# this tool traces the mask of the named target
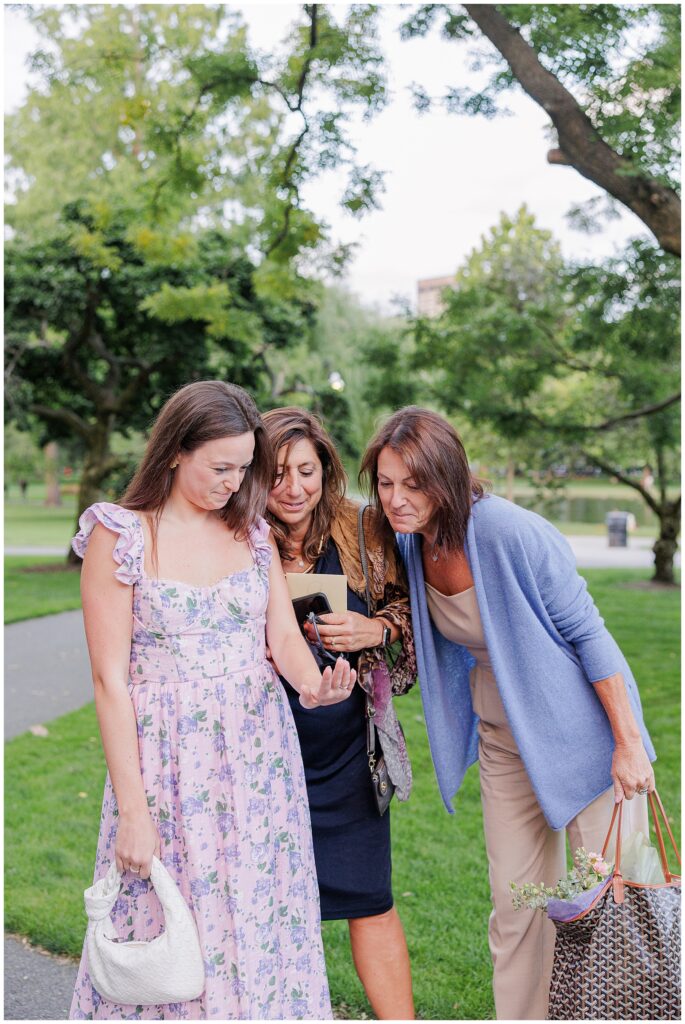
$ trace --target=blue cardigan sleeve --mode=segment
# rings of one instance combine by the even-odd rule
[[[536,577],[540,595],[549,616],[557,631],[574,649],[589,681],[594,683],[622,670],[623,658],[617,644],[607,629],[582,577],[578,574],[572,549],[561,533],[543,518],[537,517],[535,534],[538,547]]]

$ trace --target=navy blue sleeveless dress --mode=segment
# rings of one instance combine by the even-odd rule
[[[291,707],[300,741],[311,814],[314,851],[321,901],[322,920],[348,919],[381,914],[392,908],[390,826],[390,814],[379,816],[372,792],[366,749],[365,694],[357,684],[348,699],[335,705],[308,710],[301,706],[297,692],[282,678]],[[330,539],[314,568],[315,573],[342,574],[338,551]],[[347,587],[347,610],[367,615],[366,603]],[[350,660],[354,668],[358,656],[352,654]]]

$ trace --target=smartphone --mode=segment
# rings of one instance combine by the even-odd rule
[[[298,625],[302,629],[308,615],[313,612],[315,616],[330,613],[332,610],[327,597],[324,593],[320,592],[293,599],[293,606]]]

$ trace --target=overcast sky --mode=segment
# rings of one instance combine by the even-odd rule
[[[357,119],[352,128],[360,162],[388,171],[381,209],[356,220],[338,207],[342,181],[332,173],[309,186],[304,196],[315,212],[330,222],[336,240],[360,243],[345,283],[368,304],[390,312],[395,295],[415,301],[417,279],[451,274],[503,211],[513,214],[523,202],[535,213],[538,225],[554,232],[568,258],[598,259],[615,251],[628,237],[645,234],[644,225],[628,211],[599,234],[586,235],[571,229],[564,217],[570,206],[602,193],[572,169],[546,164],[546,154],[550,146],[543,110],[521,92],[505,97],[513,116],[493,119],[457,117],[437,110],[421,117],[414,112],[408,87],[415,81],[437,96],[448,86],[474,84],[464,66],[465,51],[462,45],[443,41],[434,32],[427,38],[404,42],[399,39],[398,26],[408,11],[390,3],[382,11],[382,46],[386,56],[391,99],[385,110],[366,123]],[[37,38],[20,13],[5,9],[5,111],[15,110],[26,94],[28,75],[24,63]],[[273,51],[297,10],[294,4],[236,4],[247,20],[254,43],[263,50]]]

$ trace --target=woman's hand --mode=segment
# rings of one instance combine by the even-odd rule
[[[613,755],[611,772],[614,785],[615,798],[617,802],[624,798],[631,800],[635,794],[647,791],[652,792],[655,788],[654,773],[641,739],[616,744]]]
[[[153,856],[160,857],[160,838],[150,813],[146,810],[140,813],[120,814],[115,846],[115,856],[118,870],[122,872],[128,870],[142,878],[149,878]]]
[[[332,652],[354,652],[381,645],[383,637],[384,622],[377,618],[369,618],[354,611],[344,613],[327,613],[317,617],[319,633],[324,646]],[[305,632],[311,643],[316,641],[314,626],[305,622]]]
[[[300,693],[300,703],[307,709],[338,703],[348,698],[357,678],[357,672],[350,668],[349,662],[343,658],[338,658],[334,669],[329,666],[325,668],[321,675],[318,687],[304,687]]]

